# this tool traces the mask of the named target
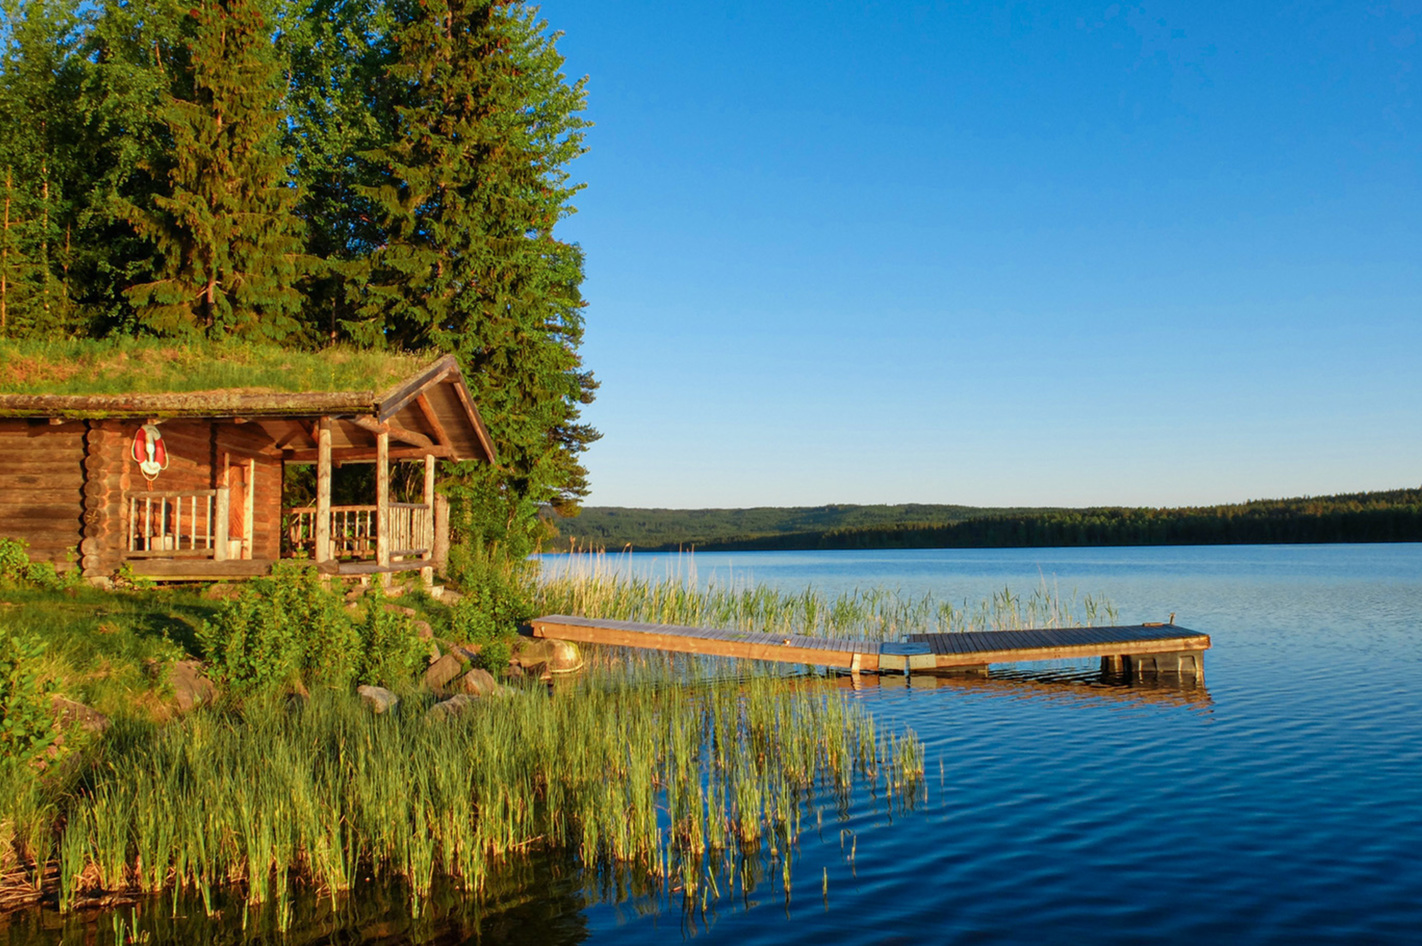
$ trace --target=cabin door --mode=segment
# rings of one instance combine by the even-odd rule
[[[255,460],[243,460],[226,455],[224,459],[224,477],[231,497],[229,509],[229,559],[251,559],[253,552],[253,540]]]

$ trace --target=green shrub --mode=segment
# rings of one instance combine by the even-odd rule
[[[223,604],[214,622],[205,622],[197,634],[218,679],[237,692],[269,691],[302,678],[312,683],[348,687],[360,665],[362,640],[351,618],[345,613],[341,598],[325,586],[314,568],[296,563],[277,563],[270,578],[253,579],[237,597]]]
[[[528,564],[522,560],[511,560],[496,549],[486,550],[475,545],[452,555],[451,577],[458,584],[462,597],[452,608],[451,622],[454,635],[468,642],[480,645],[479,665],[492,672],[501,674],[506,670],[519,624],[533,616],[531,577]]]
[[[11,587],[19,587],[27,584],[26,573],[30,563],[24,540],[13,538],[0,538],[0,588]]]
[[[28,555],[26,541],[16,538],[0,538],[0,588],[35,588],[43,590],[59,590],[69,587],[82,580],[77,569],[73,569],[62,575],[51,562],[32,562]]]
[[[385,597],[377,585],[367,597],[368,604],[365,617],[359,628],[361,658],[356,677],[360,683],[396,688],[410,679],[419,668],[426,654],[426,645],[420,640],[411,618],[402,613],[387,611],[385,607]]]
[[[45,650],[45,644],[35,635],[20,635],[0,624],[0,769],[32,764],[54,743],[57,736],[50,699],[54,686],[39,673],[39,661]]]

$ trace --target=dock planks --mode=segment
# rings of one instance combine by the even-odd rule
[[[905,641],[885,642],[749,632],[724,629],[551,615],[531,621],[534,636],[590,643],[737,658],[808,664],[862,671],[927,671],[984,666],[993,663],[1198,652],[1210,648],[1209,636],[1173,625],[1137,625],[910,635]]]

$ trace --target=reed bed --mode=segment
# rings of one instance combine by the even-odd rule
[[[118,724],[68,800],[57,844],[62,909],[99,892],[189,890],[211,911],[215,892],[240,888],[249,904],[285,904],[301,891],[339,896],[361,880],[387,881],[407,891],[415,915],[437,882],[480,893],[493,866],[536,848],[566,850],[585,868],[612,876],[638,875],[656,888],[679,892],[689,900],[734,890],[738,866],[769,853],[787,865],[803,812],[818,793],[842,805],[857,783],[886,798],[910,803],[923,786],[923,747],[911,733],[884,735],[866,712],[831,690],[781,678],[755,676],[687,685],[671,679],[654,688],[601,679],[548,692],[518,691],[479,702],[453,721],[427,720],[424,701],[412,693],[392,712],[378,716],[343,693],[319,693],[307,700],[270,700],[235,711],[206,710],[162,726],[131,721]]]
[[[1115,607],[1102,596],[1064,594],[1044,581],[1025,595],[1008,587],[975,604],[943,601],[930,594],[915,596],[884,588],[860,589],[832,596],[811,587],[795,593],[745,582],[699,582],[694,564],[659,578],[636,574],[626,559],[598,553],[557,556],[552,569],[535,584],[534,604],[538,613],[570,615],[836,638],[896,640],[910,634],[1114,624],[1119,620]]]

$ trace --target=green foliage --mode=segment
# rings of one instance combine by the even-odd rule
[[[45,650],[45,644],[36,636],[17,634],[0,624],[0,768],[29,765],[38,760],[55,741],[57,735],[50,701],[54,686],[42,676],[39,664]]]
[[[439,355],[433,351],[401,352],[360,350],[348,345],[331,346],[318,352],[297,350],[266,343],[232,340],[210,341],[196,347],[163,340],[116,337],[107,339],[52,339],[0,340],[0,393],[100,395],[139,393],[180,393],[228,388],[293,393],[320,391],[384,391],[426,367]]]
[[[358,682],[397,689],[405,685],[423,664],[427,650],[425,643],[420,640],[410,617],[402,613],[386,610],[385,597],[377,585],[367,596],[366,612],[359,628],[361,655],[357,676]]]
[[[73,587],[82,582],[82,577],[75,568],[61,574],[51,562],[32,562],[26,552],[27,544],[23,539],[0,537],[0,589],[11,588],[31,588],[53,591]]]
[[[459,587],[462,597],[453,606],[451,618],[452,633],[460,640],[480,645],[479,665],[496,674],[502,674],[507,668],[518,626],[533,616],[532,575],[529,564],[521,559],[511,559],[502,549],[474,544],[451,551],[450,578]]]
[[[28,544],[22,539],[0,537],[0,588],[9,587],[17,587],[27,583],[27,572],[30,562],[26,549]]]
[[[384,239],[348,270],[347,290],[355,311],[346,328],[357,339],[409,347],[433,346],[457,355],[495,440],[501,470],[470,466],[457,478],[495,487],[472,496],[510,513],[504,528],[530,529],[537,521],[522,499],[572,506],[586,491],[586,473],[575,458],[598,434],[575,420],[596,386],[575,352],[582,339],[582,251],[554,237],[555,224],[574,211],[569,202],[580,187],[570,183],[566,165],[583,152],[584,82],[566,83],[555,41],[533,9],[484,0],[391,1],[387,93],[392,107],[384,144],[361,156],[374,181],[357,187],[376,212]]]
[[[239,694],[264,694],[295,683],[344,689],[356,683],[374,683],[394,689],[406,685],[421,665],[426,649],[408,616],[386,610],[384,595],[377,589],[370,591],[363,617],[359,622],[348,613],[340,593],[325,584],[314,567],[296,561],[276,563],[271,577],[252,580],[235,598],[224,603],[212,622],[206,622],[197,635],[213,667],[213,675]]]
[[[211,335],[235,334],[281,340],[293,335],[301,299],[297,290],[300,223],[290,209],[296,196],[287,179],[288,158],[281,150],[283,131],[279,106],[285,65],[271,41],[272,17],[261,0],[198,0],[179,18],[178,41],[165,51],[168,85],[157,112],[172,148],[148,157],[145,168],[154,179],[166,180],[167,189],[147,203],[128,202],[121,211],[139,235],[155,244],[161,261],[154,280],[132,284],[126,291],[144,328],[164,335],[199,329]]]
[[[311,682],[339,686],[349,685],[361,664],[361,637],[338,596],[326,587],[313,567],[285,561],[274,566],[273,577],[254,579],[233,599],[223,604],[213,622],[205,622],[197,635],[217,677],[238,693],[268,692],[303,678]]]
[[[565,77],[557,38],[532,6],[501,0],[147,0],[82,5],[75,0],[0,0],[0,336],[236,336],[307,347],[319,340],[397,351],[432,349],[455,354],[494,439],[500,463],[454,466],[456,517],[484,538],[539,534],[538,504],[572,509],[588,489],[580,455],[599,434],[578,417],[597,385],[577,354],[583,337],[583,250],[554,234],[580,188],[567,168],[584,150],[584,82]]]

